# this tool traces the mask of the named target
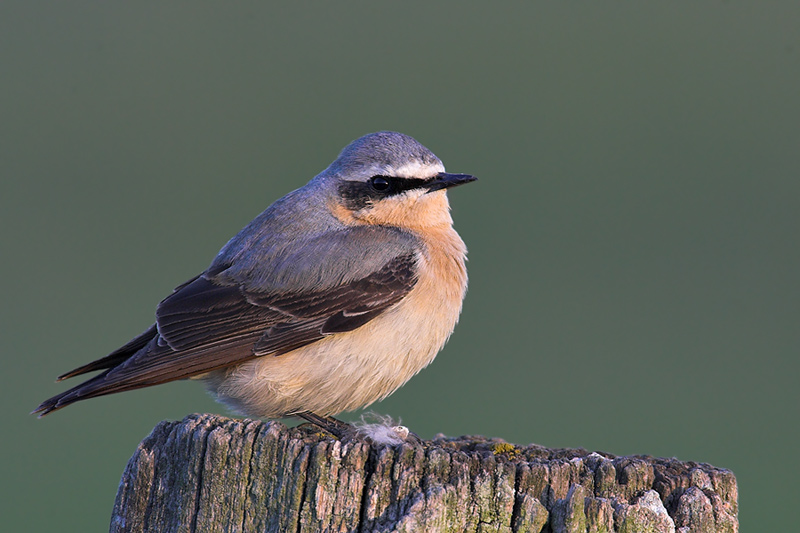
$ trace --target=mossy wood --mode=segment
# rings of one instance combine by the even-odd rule
[[[111,531],[384,532],[737,532],[737,484],[732,472],[705,464],[641,456],[619,457],[577,449],[549,449],[534,445],[522,447],[483,437],[437,438],[419,445],[377,446],[360,440],[343,443],[309,425],[289,429],[280,423],[232,419],[210,415],[192,415],[179,422],[163,422],[141,443],[124,471],[113,511]]]

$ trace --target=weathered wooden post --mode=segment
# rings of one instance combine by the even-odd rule
[[[575,449],[549,449],[534,445],[521,447],[485,437],[437,438],[419,445],[379,446],[360,441],[343,443],[309,425],[290,429],[279,423],[232,419],[211,415],[192,415],[179,422],[163,422],[141,443],[123,474],[112,515],[111,532],[125,531],[410,532],[737,532],[737,484],[732,472],[705,464],[642,456],[618,457]]]

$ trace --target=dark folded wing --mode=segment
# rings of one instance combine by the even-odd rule
[[[174,351],[186,351],[217,344],[226,344],[233,340],[258,334],[259,340],[254,347],[254,355],[285,353],[297,347],[322,338],[326,334],[349,331],[361,326],[400,300],[409,292],[416,282],[416,257],[412,254],[406,254],[394,258],[377,271],[363,278],[330,289],[264,294],[247,290],[239,286],[225,286],[216,284],[213,278],[200,277],[163,301],[156,311],[159,334]]]
[[[371,320],[406,296],[416,282],[416,258],[412,253],[394,258],[378,271],[362,279],[325,291],[282,295],[276,298],[270,297],[263,299],[250,295],[249,300],[252,304],[278,310],[292,318],[277,322],[266,330],[254,347],[254,355],[282,354],[331,334],[354,330]]]
[[[411,253],[394,258],[378,271],[364,278],[328,290],[273,294],[261,294],[248,291],[238,286],[217,285],[212,278],[202,276],[176,291],[159,305],[156,313],[159,336],[147,349],[141,351],[112,372],[128,379],[142,378],[161,382],[188,377],[264,355],[280,355],[320,339],[329,334],[350,331],[364,324],[401,300],[416,284],[416,257]]]
[[[353,330],[379,315],[405,297],[416,283],[416,256],[411,252],[394,258],[377,271],[363,278],[326,290],[263,294],[246,290],[239,286],[216,284],[213,276],[207,273],[181,286],[157,307],[157,325],[107,357],[68,373],[67,377],[94,370],[108,368],[105,372],[80,385],[44,402],[35,412],[43,415],[82,399],[149,386],[202,374],[261,356],[283,354],[329,335]],[[120,361],[124,351],[126,358]]]

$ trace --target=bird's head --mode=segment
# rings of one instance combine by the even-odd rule
[[[329,206],[334,215],[345,224],[369,224],[394,226],[402,228],[417,229],[452,223],[445,189],[476,180],[471,175],[446,173],[442,162],[429,150],[410,136],[395,132],[379,132],[364,136],[350,143],[321,176],[329,193]]]

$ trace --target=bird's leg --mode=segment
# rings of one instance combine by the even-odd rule
[[[345,422],[332,417],[325,416],[321,416],[309,411],[305,411],[294,415],[307,421],[319,427],[343,441],[361,438],[365,438],[370,442],[376,442],[384,444],[388,443],[395,444],[402,441],[417,445],[423,443],[422,439],[417,435],[404,426],[390,426],[386,424],[376,424],[375,426],[383,427],[389,429],[394,432],[394,436],[388,439],[367,429],[372,425],[367,424],[365,427],[357,427]]]
[[[303,411],[294,415],[307,421],[319,427],[335,436],[340,440],[348,440],[355,437],[357,434],[356,428],[345,422],[332,417],[318,415],[309,411]]]

